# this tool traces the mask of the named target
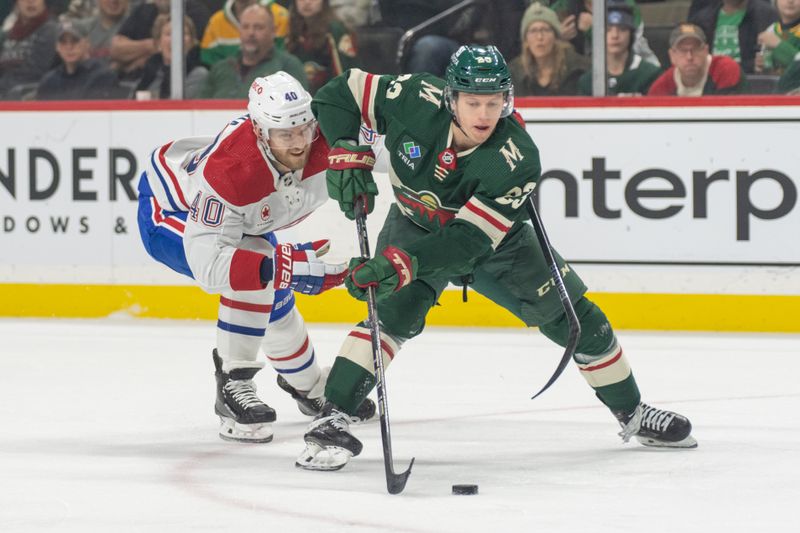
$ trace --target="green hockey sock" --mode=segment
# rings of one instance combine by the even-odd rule
[[[353,415],[375,385],[376,380],[373,374],[349,359],[339,356],[335,361],[327,380],[325,395],[328,400],[347,413]]]

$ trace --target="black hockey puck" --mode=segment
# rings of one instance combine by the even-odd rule
[[[470,484],[457,484],[452,486],[452,494],[457,495],[473,495],[478,494],[478,485]]]

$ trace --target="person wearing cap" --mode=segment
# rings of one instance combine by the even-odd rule
[[[609,0],[606,33],[607,92],[608,96],[617,95],[640,95],[647,94],[650,86],[661,73],[661,68],[645,61],[642,57],[633,51],[633,40],[635,33],[635,25],[632,10],[629,5],[622,0]],[[587,71],[579,81],[579,93],[583,95],[592,95],[592,71]]]
[[[705,34],[699,26],[689,23],[681,23],[671,32],[669,41],[670,45],[669,54],[672,66],[653,82],[647,96],[694,96],[738,93],[743,92],[745,85],[741,67],[732,58],[722,55],[711,55]]]
[[[557,14],[561,22],[561,38],[570,42],[578,53],[590,57],[592,52],[592,14],[593,4],[592,0],[555,0],[549,5]],[[633,16],[634,26],[634,33],[632,37],[633,52],[640,56],[646,61],[661,67],[660,61],[650,47],[649,43],[644,34],[644,24],[639,8],[633,0],[618,0],[630,7]],[[613,1],[607,1],[609,9]]]
[[[0,32],[0,99],[20,99],[26,87],[32,87],[37,83],[52,64],[55,53],[54,47],[58,29],[57,23],[52,20],[44,0],[16,0],[16,9],[17,17],[11,28],[5,32]]]
[[[88,29],[85,25],[66,19],[59,27],[56,51],[62,63],[45,74],[40,83],[36,93],[36,99],[43,100],[109,99],[118,96],[117,74],[104,64],[103,60],[90,58],[89,49]]]
[[[754,72],[758,35],[765,30],[774,22],[778,20],[777,12],[770,1],[760,0],[713,0],[704,8],[697,11],[695,15],[689,18],[689,22],[697,25],[703,30],[713,54],[729,56],[741,65],[743,71],[749,74]]]
[[[590,68],[590,59],[577,53],[571,44],[560,39],[561,25],[555,12],[539,3],[535,3],[528,7],[522,18],[520,29],[522,48],[521,54],[509,63],[516,96],[551,96],[576,95],[578,91],[578,81],[582,74]]]

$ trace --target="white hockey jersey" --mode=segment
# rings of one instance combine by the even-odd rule
[[[294,225],[308,216],[328,199],[325,177],[329,147],[321,133],[312,145],[310,157],[305,169],[280,175],[257,142],[250,119],[244,116],[229,123],[216,137],[187,138],[168,143],[153,151],[146,169],[147,178],[155,199],[163,210],[188,212],[183,240],[187,261],[195,278],[207,292],[217,293],[226,291],[257,290],[265,288],[260,279],[260,267],[263,254],[240,247],[244,236],[257,236]]]

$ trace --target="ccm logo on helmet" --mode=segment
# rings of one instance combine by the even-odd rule
[[[251,89],[255,91],[256,93],[260,95],[263,91],[263,87],[258,84],[255,80],[251,85]]]
[[[493,77],[489,78],[475,78],[475,82],[480,83],[493,82],[497,81],[497,78],[496,77]]]

